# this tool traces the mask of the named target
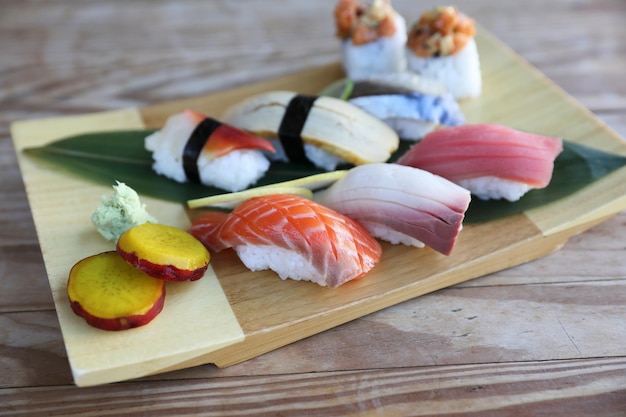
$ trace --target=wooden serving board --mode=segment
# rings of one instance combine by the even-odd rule
[[[162,126],[168,116],[185,108],[191,108],[218,117],[226,107],[255,93],[283,88],[311,95],[344,75],[336,64],[271,80],[198,97],[141,108],[55,119],[15,122],[11,129],[49,278],[66,347],[76,384],[84,386],[116,381],[208,363],[223,367],[240,362],[386,307],[439,289],[536,259],[560,248],[568,238],[626,209],[626,169],[621,169],[573,195],[541,208],[487,223],[466,225],[451,255],[446,257],[427,248],[419,249],[384,244],[382,261],[364,278],[331,290],[306,282],[282,281],[273,272],[248,272],[231,250],[214,256],[206,276],[194,283],[168,285],[165,309],[149,326],[122,332],[105,332],[91,328],[71,312],[65,292],[67,275],[72,265],[80,259],[113,247],[98,236],[89,220],[102,195],[110,195],[112,190],[37,164],[20,152],[24,147],[40,145],[70,135],[89,132]],[[483,93],[481,98],[461,103],[468,122],[497,122],[516,128],[560,137],[626,156],[626,143],[590,113],[491,35],[480,29],[477,38],[483,73]],[[184,206],[142,197],[148,208],[161,222],[186,228],[191,214]]]

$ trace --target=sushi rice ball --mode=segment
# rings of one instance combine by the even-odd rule
[[[481,95],[482,83],[479,55],[474,37],[475,33],[474,21],[460,12],[454,6],[436,8],[423,14],[419,21],[411,27],[408,35],[406,53],[408,70],[428,78],[432,78],[444,83],[455,99],[475,98]]]
[[[372,75],[406,71],[405,45],[406,41],[406,23],[404,18],[393,10],[388,0],[374,0],[372,4],[359,3],[355,0],[341,0],[336,7],[335,14],[337,29],[337,35],[341,40],[343,65],[348,78],[355,80],[362,79]]]

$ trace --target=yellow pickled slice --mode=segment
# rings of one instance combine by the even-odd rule
[[[147,261],[156,267],[163,266],[172,266],[181,270],[191,271],[207,267],[210,260],[210,254],[201,242],[185,231],[179,228],[161,224],[146,223],[130,229],[120,236],[117,244],[118,250],[136,256],[140,262]],[[150,271],[145,271],[152,275]]]
[[[92,318],[91,322],[98,319],[118,319],[129,318],[133,316],[156,315],[159,311],[154,311],[154,307],[163,295],[165,285],[164,281],[152,278],[134,267],[122,259],[117,252],[111,251],[88,257],[75,264],[70,272],[67,287],[68,296],[71,303],[78,303],[82,311]],[[115,328],[116,324],[111,323],[109,325]]]

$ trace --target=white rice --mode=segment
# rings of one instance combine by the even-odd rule
[[[364,79],[376,74],[382,74],[406,71],[406,63],[405,46],[407,38],[406,22],[402,16],[396,13],[395,22],[397,31],[390,37],[382,37],[375,41],[360,45],[353,45],[351,39],[346,39],[342,41],[342,60],[344,69],[348,77],[354,80]]]
[[[309,161],[310,161],[317,167],[329,171],[334,171],[340,165],[346,162],[345,160],[327,152],[322,149],[311,144],[305,143],[304,148],[305,155]],[[290,162],[279,139],[270,139],[270,141],[273,145],[275,149],[275,153],[267,155],[273,161]]]
[[[198,166],[201,182],[205,185],[213,186],[228,191],[234,192],[243,190],[256,183],[265,173],[270,168],[270,163],[263,155],[261,151],[248,149],[233,151],[221,157],[211,160],[201,155],[198,161]]]
[[[211,159],[203,152],[198,159],[198,168],[200,180],[203,185],[216,187],[231,192],[241,191],[256,183],[265,173],[269,169],[270,163],[261,151],[252,149],[245,149],[233,151],[219,158]],[[191,134],[196,126],[196,122],[182,113],[170,116],[162,129],[152,134],[145,139],[145,148],[152,153],[152,157],[154,162],[152,168],[157,174],[165,176],[180,183],[187,182],[182,160],[183,150]]]
[[[417,141],[440,125],[427,121],[408,118],[396,117],[389,117],[381,120],[391,127],[403,140]]]
[[[517,201],[526,193],[533,188],[527,184],[511,180],[504,179],[491,176],[482,177],[456,181],[458,185],[469,190],[473,194],[477,197],[484,200],[493,199],[505,199],[511,201]]]
[[[182,159],[183,150],[187,140],[195,128],[196,123],[182,113],[178,113],[168,118],[162,129],[155,132],[146,138],[144,144],[145,148],[152,153],[152,158],[154,162],[152,168],[157,174],[162,175],[181,183],[186,182],[186,177],[183,166]]]
[[[394,245],[400,244],[408,246],[413,246],[419,248],[423,248],[426,244],[412,237],[383,225],[377,223],[367,222],[360,222],[373,237],[386,241]]]
[[[274,246],[246,245],[236,246],[235,249],[240,259],[249,270],[257,271],[270,269],[277,273],[281,279],[285,280],[288,278],[295,280],[311,281],[323,286],[327,285],[325,280],[305,257],[293,251]]]
[[[304,147],[306,156],[314,165],[327,171],[334,171],[337,167],[339,165],[346,162],[345,160],[327,152],[320,148],[310,144],[305,144]]]
[[[472,38],[463,49],[455,54],[450,56],[425,58],[416,56],[410,49],[406,48],[407,62],[408,69],[425,77],[434,79],[446,85],[449,90],[455,99],[474,98],[480,96],[482,88],[482,83],[479,56],[475,41]]]

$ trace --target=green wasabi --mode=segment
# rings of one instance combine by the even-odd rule
[[[117,185],[113,185],[114,191],[112,197],[102,196],[102,205],[92,215],[91,220],[97,230],[106,240],[113,241],[117,241],[122,233],[135,226],[145,223],[157,223],[157,220],[146,211],[145,204],[142,204],[136,191],[121,182],[117,182]]]

